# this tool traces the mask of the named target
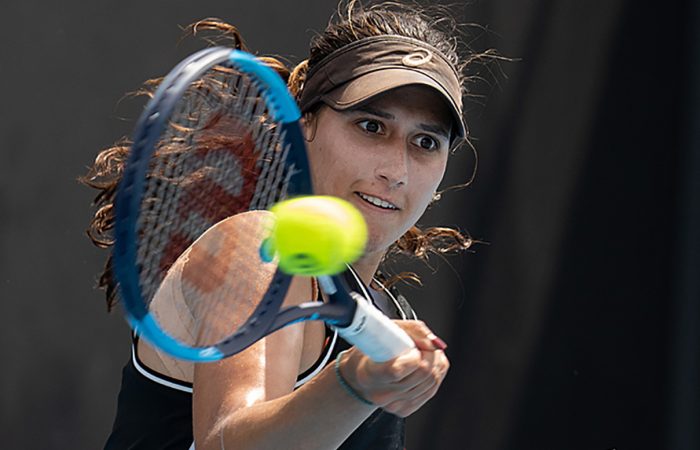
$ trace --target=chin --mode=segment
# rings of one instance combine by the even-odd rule
[[[368,255],[378,253],[385,253],[391,246],[396,240],[390,240],[385,236],[375,234],[370,231],[370,232],[364,254]]]

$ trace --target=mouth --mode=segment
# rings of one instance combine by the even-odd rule
[[[373,196],[360,192],[355,192],[356,195],[366,203],[375,207],[388,211],[396,211],[401,210],[397,206],[390,202],[386,200]]]

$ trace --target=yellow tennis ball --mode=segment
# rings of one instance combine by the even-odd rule
[[[367,239],[367,226],[361,213],[347,201],[332,196],[309,196],[283,201],[270,208],[276,218],[269,245],[279,255],[279,268],[288,273],[314,276],[335,274],[345,270],[345,265],[353,262],[362,255]]]

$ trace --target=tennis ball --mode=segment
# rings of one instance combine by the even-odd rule
[[[367,239],[367,227],[361,213],[347,201],[332,196],[309,196],[291,199],[278,203],[270,209],[276,220],[270,237],[265,245],[276,252],[279,258],[279,268],[287,273],[314,276],[336,274],[345,270],[345,265],[353,262],[362,255]]]

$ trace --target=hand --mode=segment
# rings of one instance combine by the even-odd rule
[[[406,417],[414,412],[434,396],[441,384],[449,368],[449,362],[443,350],[447,346],[421,321],[395,321],[415,342],[417,347],[385,363],[376,363],[354,348],[348,351],[341,362],[340,369],[343,378],[364,398],[387,411],[401,417]]]

